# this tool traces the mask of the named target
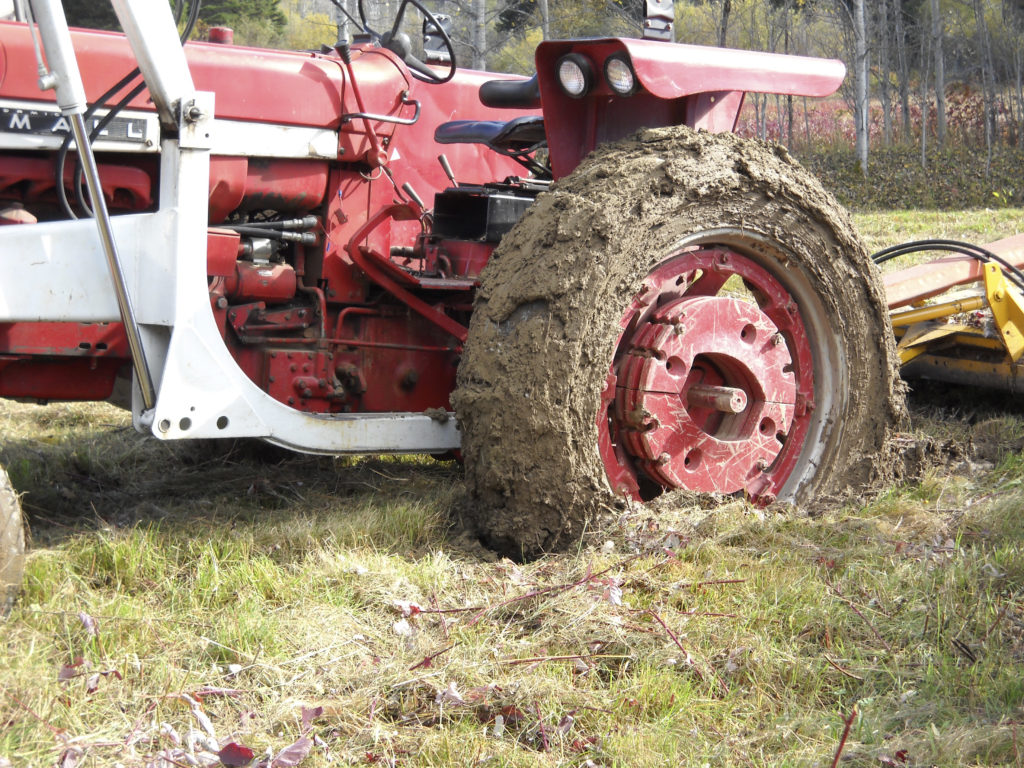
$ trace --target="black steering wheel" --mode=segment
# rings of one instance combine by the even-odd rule
[[[397,54],[410,70],[413,77],[424,82],[439,84],[447,82],[453,78],[457,67],[454,46],[449,36],[435,17],[419,0],[402,0],[394,22],[390,31],[382,34],[375,31],[368,25],[364,8],[363,0],[358,0],[357,6],[361,24],[364,30],[380,41],[381,46]],[[440,75],[412,54],[412,43],[409,35],[401,31],[401,27],[406,9],[410,5],[420,12],[426,21],[434,27],[444,46],[448,55],[448,70]]]

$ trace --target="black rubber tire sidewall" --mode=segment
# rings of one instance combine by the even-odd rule
[[[469,497],[464,514],[484,540],[512,556],[528,557],[575,542],[597,514],[616,505],[597,451],[596,417],[622,314],[650,270],[685,238],[710,231],[740,230],[779,245],[824,309],[835,321],[830,332],[842,335],[846,386],[815,471],[790,494],[794,500],[868,479],[872,459],[902,411],[895,358],[882,290],[877,274],[844,211],[784,150],[761,142],[672,128],[647,130],[625,142],[598,150],[538,201],[502,243],[484,272],[453,399],[462,431]],[[765,261],[776,259],[769,247]]]

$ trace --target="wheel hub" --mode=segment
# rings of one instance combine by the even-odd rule
[[[765,490],[764,472],[776,459],[784,445],[779,438],[789,430],[797,397],[791,356],[774,323],[757,306],[740,300],[713,296],[682,298],[660,308],[633,334],[629,353],[621,365],[616,391],[615,412],[622,426],[623,445],[645,473],[664,486],[708,492],[728,493],[745,490],[753,497]]]
[[[760,504],[773,502],[797,465],[814,407],[814,373],[810,343],[795,300],[780,280],[753,259],[730,249],[718,247],[679,252],[650,273],[621,320],[622,332],[602,397],[602,410],[598,420],[600,450],[611,486],[620,493],[646,499],[667,488],[719,493],[741,493]]]

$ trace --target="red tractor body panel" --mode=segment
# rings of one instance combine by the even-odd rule
[[[525,181],[521,164],[481,143],[437,143],[434,130],[450,120],[490,121],[494,126],[537,110],[485,108],[478,92],[492,74],[461,70],[444,85],[419,82],[395,53],[367,44],[351,48],[351,72],[339,54],[275,51],[197,41],[184,47],[195,89],[215,93],[208,205],[207,268],[212,316],[233,359],[252,382],[277,401],[297,410],[322,413],[447,411],[479,273],[497,244],[491,228],[474,225],[455,235],[432,235],[433,219],[411,203],[401,186],[408,184],[426,204],[452,185],[437,158],[443,152],[460,183],[488,184],[464,211],[458,195],[446,216],[478,216],[516,217],[544,185]],[[553,178],[567,174],[599,143],[619,139],[641,127],[684,123],[713,130],[732,129],[746,89],[821,95],[835,89],[844,74],[841,63],[621,39],[542,43],[535,57]],[[55,152],[68,129],[50,92],[39,92],[31,35],[26,24],[0,21],[0,205],[19,204],[40,221],[66,218],[57,204]],[[39,400],[108,398],[131,360],[120,323],[27,322],[0,322],[0,395]],[[137,142],[97,141],[100,178],[108,207],[114,215],[156,211],[160,197],[160,145],[154,107],[145,90],[127,105]],[[129,40],[119,33],[72,29],[72,40],[90,104],[135,67]],[[613,93],[600,75],[587,98],[569,99],[555,81],[555,63],[569,51],[590,57],[598,74],[611,54],[627,56],[641,87],[627,98]],[[308,241],[257,253],[268,244],[243,228],[264,221],[269,218],[316,217]],[[76,185],[73,159],[62,174],[69,198]]]

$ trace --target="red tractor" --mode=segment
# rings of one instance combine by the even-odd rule
[[[321,52],[278,52],[209,41],[181,44],[167,3],[112,0],[125,34],[68,29],[58,0],[30,0],[36,24],[0,21],[0,222],[0,396],[33,401],[111,400],[131,409],[135,426],[159,439],[255,437],[304,452],[462,454],[467,481],[466,515],[485,542],[524,557],[566,544],[616,498],[648,500],[673,489],[743,495],[758,503],[800,499],[862,478],[900,407],[893,394],[897,374],[881,285],[847,218],[828,194],[781,149],[731,134],[746,91],[823,96],[836,90],[845,72],[840,62],[616,38],[543,42],[530,80],[458,69],[452,41],[420,0],[402,0],[390,32],[368,29]],[[10,490],[0,496],[0,563],[6,583],[17,582],[22,525]],[[446,64],[425,64],[402,31],[405,17],[418,14],[439,41]],[[33,45],[37,29],[46,63]]]

